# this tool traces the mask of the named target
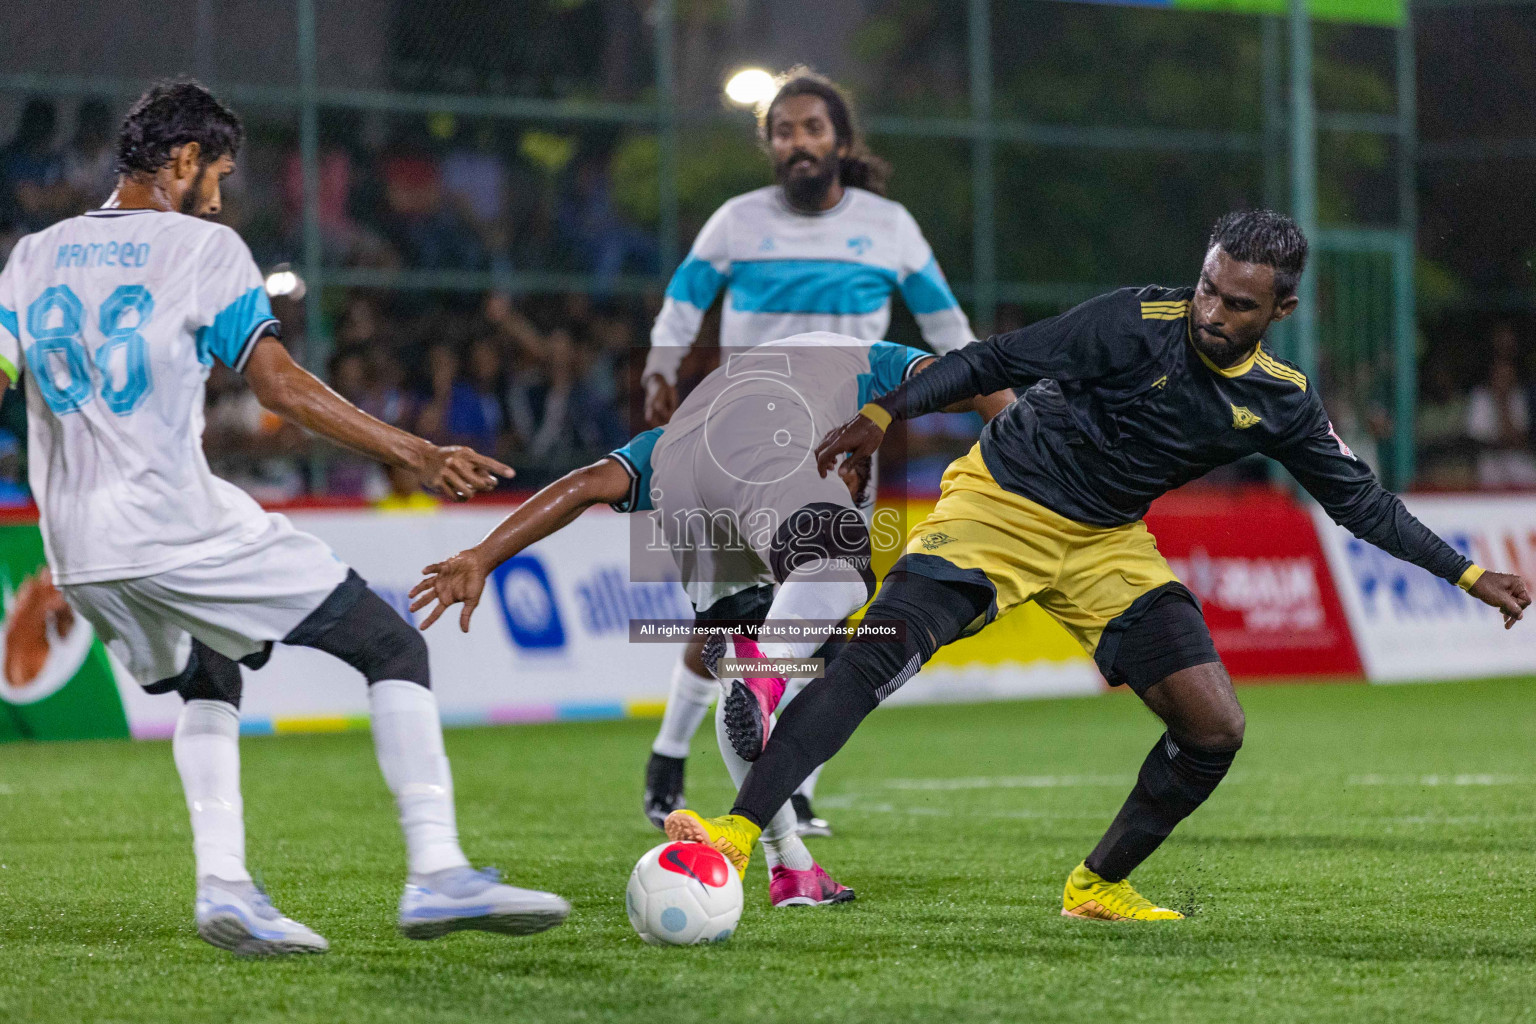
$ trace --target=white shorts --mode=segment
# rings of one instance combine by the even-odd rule
[[[268,530],[253,542],[166,572],[138,578],[67,585],[60,588],[69,604],[91,623],[110,652],[123,662],[141,685],[148,686],[178,676],[187,665],[193,637],[233,661],[257,654],[288,635],[347,578],[349,570],[321,540],[295,529],[283,515],[270,514]]]
[[[706,429],[695,430],[657,448],[652,457],[652,493],[663,536],[674,557],[686,592],[696,609],[703,610],[727,596],[748,588],[776,583],[771,567],[774,536],[796,511],[810,504],[829,504],[855,509],[846,484],[835,472],[821,478],[813,454],[803,443],[766,444],[761,426],[749,417],[714,416]]]

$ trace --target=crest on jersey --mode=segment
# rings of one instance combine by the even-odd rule
[[[856,254],[861,256],[866,252],[873,247],[873,241],[867,234],[848,238],[847,243],[848,248],[852,249]]]
[[[1238,429],[1247,429],[1261,422],[1261,418],[1245,407],[1232,405],[1233,421],[1233,426]]]
[[[1352,459],[1355,459],[1353,452],[1338,434],[1329,420],[1328,429],[1329,434],[1337,444],[1339,449],[1342,454]]]
[[[942,532],[936,532],[924,536],[920,538],[920,542],[925,551],[931,551],[937,548],[954,541],[954,537]]]

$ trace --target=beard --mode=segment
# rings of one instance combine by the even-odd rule
[[[200,216],[198,209],[201,204],[200,199],[207,170],[207,165],[201,165],[191,184],[181,199],[179,213],[190,216]]]
[[[1218,366],[1225,368],[1230,367],[1254,348],[1259,339],[1246,340],[1229,336],[1216,335],[1198,327],[1191,332],[1193,344],[1205,357]]]
[[[798,209],[812,211],[820,209],[833,183],[840,175],[840,159],[835,151],[818,161],[809,173],[797,174],[793,169],[797,162],[805,158],[815,159],[803,151],[797,151],[775,168],[776,177],[790,205]]]

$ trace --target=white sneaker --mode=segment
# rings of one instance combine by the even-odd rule
[[[501,884],[495,868],[477,871],[465,865],[423,875],[413,875],[408,879],[400,903],[399,926],[404,936],[414,939],[433,939],[453,931],[473,929],[512,935],[534,934],[561,924],[570,912],[570,904],[555,894]]]
[[[306,926],[283,915],[272,905],[266,894],[251,881],[232,882],[208,876],[199,880],[195,909],[196,928],[200,938],[215,946],[244,956],[269,956],[299,953],[324,953],[330,948],[327,940]]]

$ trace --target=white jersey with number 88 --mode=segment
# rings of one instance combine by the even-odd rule
[[[202,449],[205,383],[214,358],[240,371],[259,338],[276,327],[261,275],[243,241],[227,227],[175,212],[104,209],[63,221],[19,242],[0,276],[0,367],[15,385],[24,377],[29,418],[29,475],[49,562],[60,585],[129,578],[161,573],[234,548],[268,529],[268,517],[244,491],[212,475]]]

